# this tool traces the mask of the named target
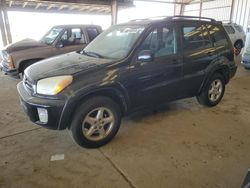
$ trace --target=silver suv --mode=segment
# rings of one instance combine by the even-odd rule
[[[238,25],[235,23],[226,23],[228,24],[223,24],[224,27],[229,36],[230,40],[231,38],[232,43],[236,49],[236,53],[234,54],[238,55],[242,52],[241,51],[245,44],[246,36],[244,31],[243,30],[242,26]]]

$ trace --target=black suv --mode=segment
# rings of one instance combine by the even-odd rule
[[[178,99],[197,96],[198,102],[206,106],[216,106],[221,100],[225,90],[225,86],[235,74],[237,67],[234,60],[234,49],[221,23],[209,18],[177,16],[154,19],[134,20],[123,24],[112,26],[101,34],[83,50],[62,55],[44,60],[27,68],[22,82],[17,85],[20,96],[22,106],[32,121],[39,125],[52,129],[62,130],[67,128],[71,130],[72,135],[77,144],[83,147],[95,148],[103,145],[110,141],[117,133],[121,122],[121,117],[133,111]]]

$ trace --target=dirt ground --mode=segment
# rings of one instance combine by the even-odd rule
[[[250,86],[250,71],[239,66],[237,74],[227,87],[223,101],[217,106],[213,108],[206,108],[199,105],[194,98],[172,102],[157,110],[149,110],[134,114],[124,119],[119,133],[111,143],[99,149],[83,149],[74,144],[67,131],[54,131],[45,129],[31,123],[21,109],[16,89],[17,81],[0,74],[0,186],[5,188],[12,187],[22,188],[45,187],[101,187],[108,188],[117,187],[150,188],[154,187],[187,188],[200,188],[204,187],[215,188],[233,188],[240,187],[247,171],[250,167]],[[64,154],[64,160],[50,161],[51,157],[56,154]]]

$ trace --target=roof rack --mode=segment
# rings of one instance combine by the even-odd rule
[[[215,22],[216,20],[212,18],[203,17],[193,16],[155,16],[157,17],[153,17],[138,19],[134,19],[130,21],[132,22],[141,21],[154,20],[163,19],[168,20],[179,19],[183,18],[183,19],[187,18],[185,19],[191,19],[206,20],[214,21]]]
[[[136,19],[130,20],[131,22],[140,21],[153,20],[161,19],[165,19],[168,17],[166,16],[157,16],[153,17],[150,17],[146,18]]]
[[[164,18],[167,20],[177,19],[180,18],[184,18],[185,20],[185,18],[189,19],[193,19],[204,20],[217,21],[215,19],[211,18],[204,17],[192,16],[171,16]]]

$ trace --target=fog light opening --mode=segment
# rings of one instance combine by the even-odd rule
[[[39,121],[43,123],[47,123],[48,121],[48,113],[47,109],[41,108],[37,108],[38,115],[39,117]]]

